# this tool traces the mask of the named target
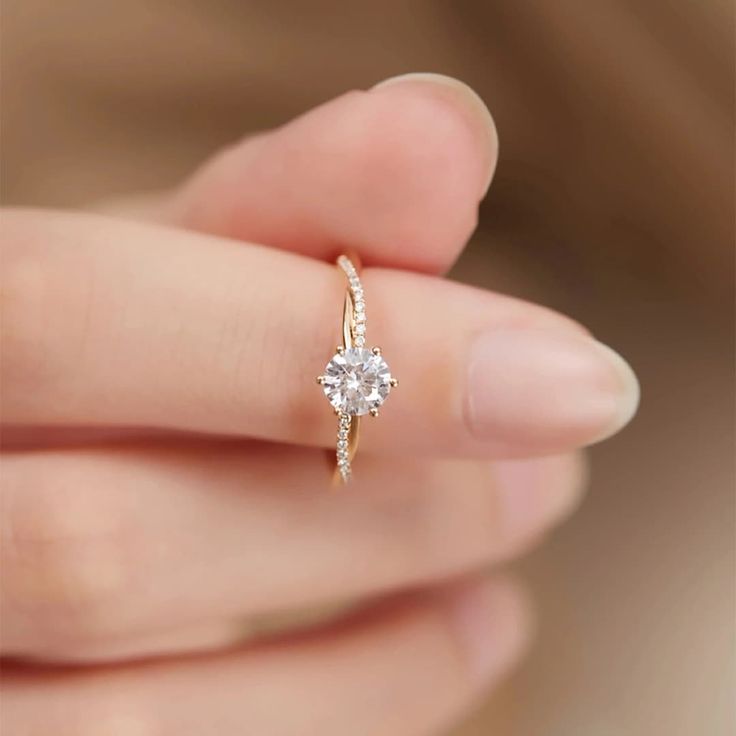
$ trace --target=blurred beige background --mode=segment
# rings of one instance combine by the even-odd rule
[[[478,90],[495,113],[501,141],[501,158],[495,183],[483,207],[479,231],[453,276],[545,303],[577,317],[630,359],[643,381],[642,413],[622,436],[594,450],[592,492],[578,516],[520,566],[534,588],[541,610],[541,637],[530,659],[505,687],[457,731],[458,736],[726,736],[733,733],[734,496],[733,457],[733,160],[733,6],[726,0],[519,0],[440,2],[244,2],[240,0],[128,0],[124,4],[97,0],[4,0],[2,7],[2,196],[6,203],[71,206],[113,193],[171,185],[214,149],[252,130],[275,125],[340,92],[407,71],[439,71],[462,78]]]

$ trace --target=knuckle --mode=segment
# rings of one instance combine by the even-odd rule
[[[102,488],[89,487],[89,479],[67,467],[52,473],[34,471],[25,475],[24,489],[15,489],[9,517],[10,533],[6,558],[6,589],[15,608],[23,612],[37,629],[56,640],[73,641],[94,639],[115,630],[125,593],[130,589],[133,567],[130,560],[135,545],[128,532],[124,517]]]

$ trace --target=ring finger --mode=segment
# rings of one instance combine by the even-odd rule
[[[216,656],[204,656],[113,668],[38,671],[4,670],[4,689],[0,723],[3,733],[74,734],[157,734],[169,736],[264,734],[271,736],[420,736],[445,728],[519,657],[528,634],[527,608],[515,587],[503,582],[468,581],[410,597],[312,635],[282,639],[272,643]]]

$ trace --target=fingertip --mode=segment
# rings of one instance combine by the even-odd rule
[[[523,655],[529,645],[534,628],[533,608],[528,591],[514,578],[507,576],[496,576],[492,579],[480,578],[467,579],[456,582],[441,591],[439,601],[447,616],[470,674],[480,687],[504,675]]]
[[[618,382],[621,399],[617,405],[617,409],[612,420],[597,441],[606,439],[619,432],[632,421],[638,410],[641,397],[640,383],[633,369],[623,357],[608,345],[596,340],[595,345],[610,367]]]
[[[495,167],[498,147],[495,128],[487,108],[473,91],[461,82],[439,75],[421,74],[389,79],[364,93],[345,97],[340,115],[340,138],[341,160],[350,162],[349,168],[360,172],[359,199],[349,199],[350,204],[342,209],[344,218],[341,229],[352,234],[352,242],[360,252],[366,265],[390,265],[432,273],[443,272],[453,263],[477,226],[479,204],[486,192]],[[345,188],[343,197],[350,198],[350,188]]]
[[[632,370],[620,356],[591,337],[537,329],[491,329],[479,335],[471,348],[466,413],[469,428],[479,439],[524,441],[532,454],[548,454],[591,444],[617,433],[632,417],[638,403],[638,384]]]
[[[458,79],[443,74],[422,72],[415,72],[395,76],[382,81],[372,87],[370,92],[379,93],[388,93],[413,91],[430,96],[436,101],[451,107],[453,112],[460,115],[466,122],[476,143],[480,168],[479,200],[484,197],[490,186],[497,163],[499,143],[495,122],[489,109],[481,97],[472,87]]]

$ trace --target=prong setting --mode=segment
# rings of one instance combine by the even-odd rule
[[[375,407],[371,409],[370,410],[369,412],[372,417],[376,417],[379,415],[379,411],[377,407],[376,409]]]
[[[398,387],[399,383],[398,379],[396,378],[391,378],[390,381],[390,386],[393,388]]]
[[[335,354],[325,367],[323,374],[324,381],[322,385],[325,394],[333,407],[354,416],[366,415],[374,408],[379,408],[387,397],[391,389],[391,377],[390,368],[383,357],[366,348],[348,347],[343,353]]]
[[[376,356],[380,356],[381,354],[381,348],[377,346],[372,348],[372,353]]]

